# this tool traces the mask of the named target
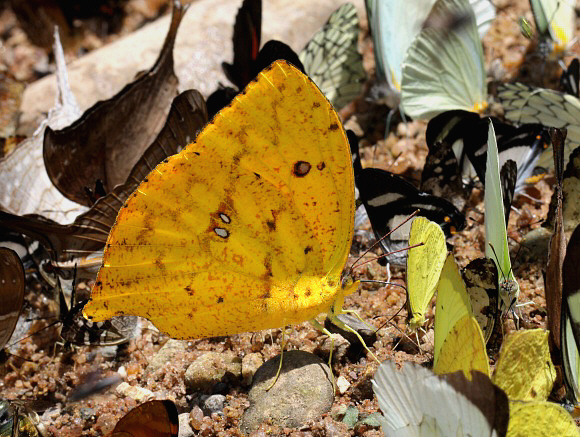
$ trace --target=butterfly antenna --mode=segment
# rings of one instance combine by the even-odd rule
[[[422,246],[425,244],[422,242],[414,245],[399,249],[379,256],[373,259],[365,261],[360,264],[356,266],[356,268],[362,267],[366,264],[379,259],[387,257],[393,254],[408,250],[413,248]],[[355,267],[352,267],[351,268],[351,273],[352,271]]]
[[[499,258],[492,243],[489,243],[489,245],[494,253],[496,264],[502,275],[504,279],[508,277],[507,276],[503,271],[501,267],[499,262]],[[508,276],[511,271],[511,266],[510,268],[510,272],[508,272]]]
[[[70,308],[72,309],[75,303],[76,293],[76,285],[77,267],[77,263],[74,264],[73,275],[72,284],[71,297],[71,301]],[[60,283],[59,281],[59,285],[60,287]]]
[[[383,240],[398,229],[405,224],[412,218],[416,216],[419,212],[419,209],[411,214],[403,221],[374,243],[361,255],[357,258],[351,267],[348,273],[352,273],[353,269],[357,267],[356,265],[363,257],[377,246]],[[402,250],[408,250],[406,249],[402,249],[391,253],[398,252]],[[388,254],[383,256],[390,255]]]
[[[399,308],[394,315],[393,315],[384,323],[376,329],[375,333],[377,332],[388,324],[390,324],[394,326],[398,330],[402,333],[403,333],[392,321],[394,318],[399,316],[399,314],[402,310],[406,304],[406,302],[405,302],[402,307]]]
[[[11,347],[27,339],[32,337],[49,328],[56,325],[56,324],[60,323],[60,320],[54,320],[56,321],[52,322],[46,326],[45,326],[30,334],[14,342],[7,346],[5,347]]]
[[[399,287],[405,290],[406,292],[406,288],[404,285],[387,281],[375,280],[361,280],[358,282],[365,283],[372,283],[377,284],[375,283],[381,284],[387,286],[391,285],[389,286]]]

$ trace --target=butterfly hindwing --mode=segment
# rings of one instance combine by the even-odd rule
[[[464,268],[462,274],[465,284],[467,293],[469,296],[473,314],[480,326],[486,342],[490,339],[492,333],[496,322],[499,316],[498,309],[498,273],[496,265],[493,259],[484,257],[473,260]]]
[[[329,309],[340,298],[342,270],[348,256],[353,230],[354,206],[354,181],[347,139],[337,114],[312,82],[289,64],[279,60],[259,75],[231,105],[220,112],[192,144],[157,167],[139,187],[122,209],[108,240],[103,264],[84,313],[100,322],[114,315],[131,314],[144,316],[155,323],[158,328],[176,338],[192,338],[230,334],[283,326],[308,320]]]
[[[568,94],[569,94],[578,98],[580,97],[580,61],[578,58],[574,58],[563,72],[560,78],[560,89]]]
[[[448,199],[459,211],[463,211],[465,207],[467,195],[463,183],[459,166],[456,157],[449,143],[443,142],[434,145],[429,151],[421,176],[421,190],[438,197]]]
[[[484,194],[486,245],[485,252],[487,257],[497,260],[498,271],[501,276],[499,281],[500,291],[500,306],[505,314],[516,302],[519,291],[519,287],[513,275],[507,239],[506,213],[504,203],[502,185],[500,174],[497,146],[493,125],[489,121],[488,143],[485,182],[485,190]]]
[[[352,3],[345,3],[334,12],[321,30],[317,32],[300,53],[299,57],[306,72],[336,108],[341,108],[356,98],[360,94],[366,75],[362,62],[362,57],[357,48],[358,43],[359,23],[356,9]]]
[[[462,230],[465,225],[465,219],[462,213],[446,199],[422,192],[398,175],[380,169],[366,168],[356,174],[356,181],[360,196],[367,212],[376,237],[381,240],[380,244],[386,254],[406,247],[409,237],[409,226],[403,226],[383,239],[391,231],[412,213],[419,210],[419,215],[439,224],[448,236],[452,230]],[[396,264],[405,264],[405,254],[399,252],[387,256],[387,261]]]
[[[539,35],[541,45],[547,46],[546,51],[551,55],[562,56],[574,38],[575,24],[575,2],[572,0],[530,0],[530,3],[536,25]],[[541,47],[542,52],[544,47]]]
[[[150,400],[132,409],[120,419],[113,430],[112,437],[120,436],[151,437],[178,437],[179,429],[178,411],[173,401],[169,400]]]
[[[536,88],[520,83],[502,84],[498,89],[498,97],[504,108],[505,116],[508,120],[518,124],[527,123],[538,123],[548,127],[567,128],[568,133],[565,154],[566,159],[576,145],[580,144],[580,100],[575,96],[544,88]],[[547,168],[551,166],[553,154],[549,154],[540,158],[539,165]]]
[[[438,224],[423,217],[415,217],[412,222],[408,246],[422,245],[408,250],[407,259],[407,274],[408,316],[411,329],[416,329],[422,326],[426,320],[425,316],[430,302],[435,292],[447,254],[447,250],[444,233]]]
[[[0,350],[5,347],[13,333],[19,318],[24,303],[25,281],[25,274],[23,266],[17,253],[10,249],[4,247],[0,247],[0,297],[1,301],[0,310]]]
[[[224,62],[222,65],[223,70],[227,78],[240,89],[243,89],[255,75],[253,64],[258,56],[260,48],[261,36],[262,4],[262,0],[244,0],[236,16],[233,34],[234,59],[232,64]]]
[[[580,269],[578,268],[580,261],[580,225],[573,232],[568,243],[562,266],[562,280],[563,286],[562,291],[561,336],[562,358],[565,376],[565,380],[568,391],[568,397],[572,399],[576,402],[580,401],[580,358],[579,354],[580,346]]]
[[[449,254],[443,267],[437,288],[437,294],[435,320],[434,359],[433,369],[436,374],[451,373],[461,369],[468,377],[473,369],[489,375],[489,367],[482,330],[473,315],[472,304],[458,267],[452,254]]]
[[[508,160],[502,165],[500,172],[500,180],[502,193],[503,207],[506,226],[509,221],[509,216],[511,211],[511,207],[515,192],[517,177],[517,166],[514,160]]]

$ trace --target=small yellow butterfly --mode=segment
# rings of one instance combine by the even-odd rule
[[[453,255],[449,253],[443,267],[437,288],[437,294],[435,318],[434,357],[434,373],[439,374],[453,373],[458,370],[462,370],[468,379],[471,379],[471,371],[476,370],[488,376],[490,372],[485,340],[481,329],[476,319],[473,315],[470,299],[460,272]]]
[[[435,292],[447,253],[445,236],[440,226],[424,217],[417,217],[412,222],[409,240],[409,247],[423,242],[422,246],[414,247],[408,251],[407,260],[407,278],[409,325],[413,331],[425,325],[425,314]]]
[[[354,214],[354,179],[348,142],[339,118],[332,106],[310,79],[285,62],[279,60],[263,71],[227,108],[223,109],[185,149],[157,166],[130,197],[120,212],[107,241],[103,262],[84,315],[98,322],[119,315],[130,314],[145,317],[170,336],[181,339],[225,335],[280,327],[309,320],[323,312],[330,312],[331,319],[341,312],[344,296],[356,290],[358,283],[342,276],[352,239]]]

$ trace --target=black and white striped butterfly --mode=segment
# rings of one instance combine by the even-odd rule
[[[362,168],[358,146],[358,140],[349,131],[349,140],[353,157],[353,163],[356,185],[359,191],[359,195],[370,220],[375,235],[380,241],[381,247],[386,254],[405,248],[408,244],[410,228],[410,222],[389,235],[384,237],[411,214],[418,210],[418,215],[425,217],[439,224],[447,236],[456,231],[462,230],[465,226],[465,217],[451,202],[444,198],[429,194],[418,189],[400,176],[378,168]],[[406,261],[406,252],[397,252],[386,256],[387,262],[404,265]]]
[[[430,120],[426,133],[427,146],[432,154],[437,148],[437,144],[443,142],[451,145],[461,171],[464,182],[469,185],[476,176],[483,184],[485,180],[488,119],[467,111],[456,110],[443,113]],[[512,160],[516,163],[517,171],[517,178],[515,182],[515,193],[521,192],[529,178],[533,175],[540,156],[549,146],[550,140],[547,128],[537,123],[524,125],[517,127],[504,123],[492,118],[498,146],[500,169],[508,160]]]

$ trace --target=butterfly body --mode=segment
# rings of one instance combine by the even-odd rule
[[[352,238],[354,213],[354,178],[346,136],[336,113],[313,83],[286,62],[278,61],[268,68],[228,107],[221,111],[192,144],[157,167],[139,187],[121,210],[108,240],[103,264],[84,313],[100,321],[115,315],[132,314],[148,318],[161,330],[176,338],[196,338],[267,329],[305,321],[341,305],[343,296],[355,289],[356,282],[343,287],[341,273],[347,258]]]

